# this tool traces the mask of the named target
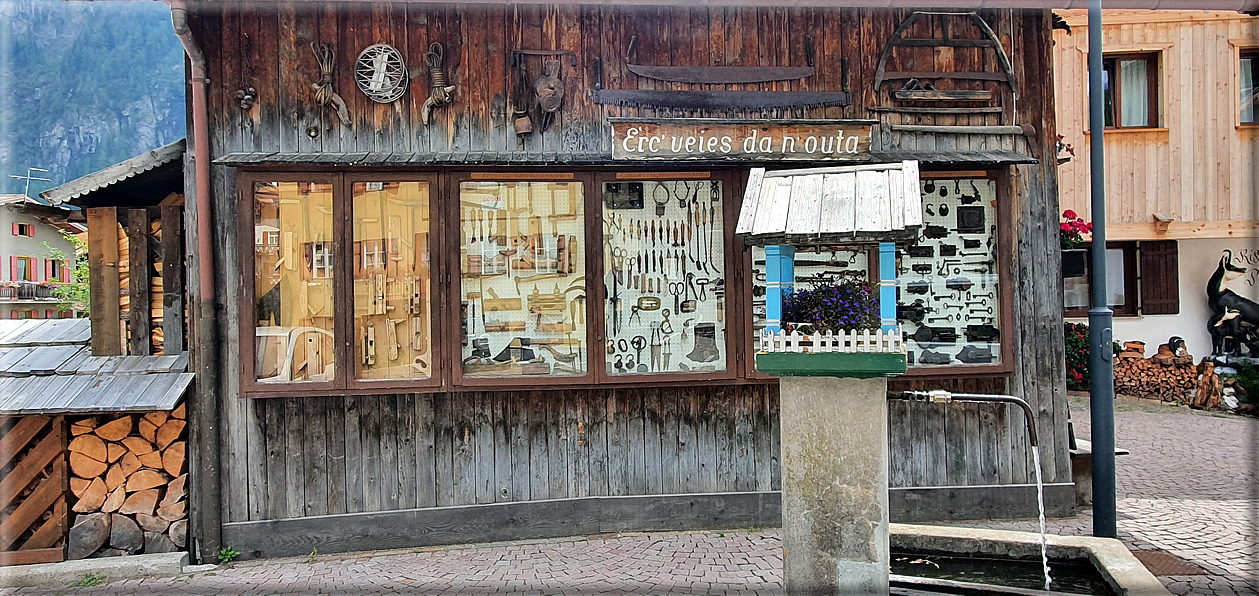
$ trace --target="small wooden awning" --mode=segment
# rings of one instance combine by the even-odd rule
[[[0,416],[43,414],[166,411],[175,408],[194,378],[187,370],[189,360],[187,352],[162,356],[122,356],[96,357],[91,355],[89,319],[36,319],[32,320],[0,320]]]
[[[897,163],[871,164],[852,166],[773,171],[757,168],[750,173],[736,230],[746,243],[754,245],[779,244],[808,244],[869,243],[912,239],[923,222],[918,162],[910,160]]]

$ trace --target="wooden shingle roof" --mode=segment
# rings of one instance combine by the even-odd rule
[[[188,353],[159,356],[92,356],[90,346],[90,321],[86,319],[43,319],[39,320],[0,320],[0,415],[118,412],[142,412],[174,409],[195,376],[187,371]]]

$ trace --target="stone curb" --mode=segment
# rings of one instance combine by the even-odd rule
[[[902,524],[891,524],[891,543],[894,548],[904,548],[942,551],[961,554],[970,553],[994,554],[1024,558],[1040,558],[1040,538],[1038,533],[958,527]],[[1145,596],[1171,595],[1161,582],[1117,539],[1076,536],[1045,535],[1049,557],[1064,558],[1088,558],[1118,595]]]
[[[72,586],[90,573],[102,577],[102,583],[125,579],[172,576],[180,574],[188,560],[188,553],[176,552],[76,560],[60,562],[13,566],[0,568],[0,587],[23,587],[46,586],[67,587]]]

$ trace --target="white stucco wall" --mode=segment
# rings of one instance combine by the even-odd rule
[[[1210,337],[1206,329],[1206,323],[1211,314],[1207,306],[1206,283],[1214,272],[1225,249],[1231,249],[1234,255],[1233,264],[1250,268],[1249,274],[1225,286],[1241,295],[1259,302],[1259,238],[1230,239],[1182,240],[1178,242],[1179,262],[1180,313],[1175,315],[1153,315],[1133,317],[1114,317],[1115,339],[1119,342],[1137,340],[1145,342],[1147,356],[1174,335],[1185,339],[1188,350],[1197,360],[1209,354],[1211,348]],[[1087,322],[1087,319],[1068,319],[1077,322]]]

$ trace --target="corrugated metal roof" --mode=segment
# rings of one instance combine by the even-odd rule
[[[195,376],[187,371],[188,353],[158,356],[92,356],[90,346],[90,321],[86,319],[45,319],[41,320],[0,321],[0,415],[118,412],[138,412],[174,409]]]
[[[918,161],[835,167],[768,171],[757,167],[750,172],[736,230],[747,242],[753,244],[799,244],[823,242],[874,242],[904,238],[923,223]]]
[[[355,166],[372,165],[391,166],[408,165],[412,166],[458,164],[498,164],[521,165],[564,164],[586,164],[607,163],[611,158],[610,154],[599,153],[520,152],[463,152],[417,153],[353,152],[329,153],[322,152],[302,153],[263,152],[253,153],[232,153],[216,158],[213,163],[226,166],[295,164],[333,166]]]
[[[182,158],[185,150],[185,140],[181,139],[170,144],[147,152],[43,192],[39,195],[54,205],[59,205],[84,195],[112,185],[142,173]]]
[[[262,152],[248,153],[229,153],[214,160],[215,164],[235,167],[254,165],[285,165],[290,164],[332,166],[405,166],[482,164],[489,165],[607,164],[613,162],[610,153],[591,153],[523,152],[388,153],[379,152],[301,153]],[[873,162],[896,162],[911,160],[932,164],[994,165],[1037,163],[1036,159],[1014,151],[1002,150],[968,151],[941,150],[937,151],[874,151],[870,153]],[[737,165],[729,161],[715,161],[711,163],[728,166],[752,164],[749,160]],[[622,161],[627,165],[646,165],[641,163]],[[694,166],[702,162],[686,161],[687,165]]]

